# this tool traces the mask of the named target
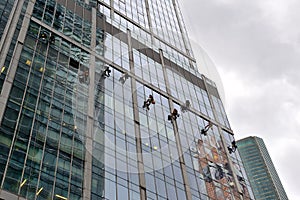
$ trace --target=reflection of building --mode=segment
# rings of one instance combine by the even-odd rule
[[[236,196],[238,195],[235,190],[232,191],[231,189],[234,185],[234,180],[235,178],[230,166],[229,165],[229,160],[224,153],[218,153],[222,149],[221,138],[216,137],[216,141],[210,139],[210,142],[214,142],[212,146],[211,145],[209,150],[204,147],[207,146],[202,140],[198,139],[198,157],[194,156],[198,161],[199,165],[196,168],[203,172],[203,176],[209,197],[215,199],[231,199],[231,193],[234,192]],[[246,183],[244,179],[240,179],[240,173],[236,173],[237,179],[241,188],[241,190],[246,197],[249,196],[248,189],[246,189]],[[240,169],[239,165],[235,165],[233,169],[238,171]],[[200,152],[206,152],[209,154],[204,155]]]
[[[245,169],[255,197],[255,199],[259,200],[268,199],[272,199],[287,200],[288,198],[282,185],[278,175],[263,140],[258,137],[248,137],[237,141],[238,149],[240,153],[243,164],[244,162]]]
[[[123,200],[148,199],[249,199],[253,196],[237,151],[229,155],[227,147],[234,138],[215,84],[200,74],[192,52],[176,0],[159,1],[155,0],[98,0],[22,0],[18,1],[4,0],[0,2],[0,67],[0,124],[0,198],[17,200],[17,196],[28,199],[65,199],[75,200],[84,199],[119,199]],[[151,93],[156,103],[149,106],[150,110],[142,109],[143,103]],[[167,117],[174,108],[181,112],[176,120],[168,121]],[[201,134],[201,130],[210,120],[214,126],[205,135]]]

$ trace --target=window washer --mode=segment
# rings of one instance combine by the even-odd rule
[[[168,120],[171,121],[172,119],[176,120],[178,116],[179,118],[180,114],[179,116],[177,109],[174,108],[172,113],[169,115],[168,116]]]
[[[207,131],[211,128],[213,124],[210,122],[203,128],[205,129],[201,129],[201,134],[206,135],[207,135]]]
[[[110,75],[111,71],[109,67],[107,66],[105,70],[103,72],[102,77],[107,78],[105,77],[110,77]]]
[[[129,77],[128,73],[126,71],[119,79],[119,80],[123,85]]]
[[[155,104],[155,101],[152,95],[150,94],[147,100],[145,101],[144,102],[143,108],[147,108],[145,109],[150,110],[150,107],[148,107],[152,104]]]
[[[189,99],[188,101],[187,99],[185,104],[181,106],[181,111],[184,112],[188,111],[188,109],[189,109],[191,105]]]
[[[227,148],[230,154],[235,152],[238,147],[237,148],[236,142],[234,139],[231,143],[231,148],[229,145]]]

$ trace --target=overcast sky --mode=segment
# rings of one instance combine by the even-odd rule
[[[226,99],[226,109],[231,126],[237,140],[249,136],[257,136],[262,138],[265,142],[283,185],[290,200],[300,200],[300,175],[299,171],[300,157],[300,39],[300,0],[253,0],[249,1],[235,0],[179,0],[190,38],[201,46],[212,59],[216,66],[223,82]]]

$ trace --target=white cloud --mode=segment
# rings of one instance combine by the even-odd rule
[[[199,1],[186,0],[180,2],[186,23],[189,23],[189,33],[206,51],[216,64],[224,85],[227,105],[227,112],[229,120],[237,138],[255,135],[263,138],[266,144],[288,196],[292,200],[300,199],[299,185],[298,181],[300,177],[297,172],[300,161],[300,137],[299,133],[300,127],[300,30],[299,22],[300,18],[299,8],[300,1],[294,0],[263,0],[243,1],[233,0],[227,1],[223,0]]]

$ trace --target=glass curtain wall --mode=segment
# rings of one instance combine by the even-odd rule
[[[25,1],[1,1],[0,13],[1,27],[8,27],[8,14],[13,15],[19,13],[16,25],[11,34],[11,42],[4,40],[9,34],[0,29],[1,42],[0,47],[5,56],[0,59],[1,67],[0,94],[8,93],[7,97],[1,96],[4,107],[1,117],[0,136],[0,171],[1,189],[15,195],[29,199],[91,199],[124,200],[147,199],[151,200],[184,199],[240,199],[242,194],[244,199],[252,199],[252,193],[238,153],[229,154],[227,148],[234,138],[215,84],[200,74],[193,56],[177,2],[173,0],[160,1],[154,0],[110,0],[94,1],[68,0],[45,0]],[[176,118],[168,118],[174,108],[180,113]],[[213,124],[206,135],[200,133],[209,123]],[[149,103],[149,110],[145,105],[150,94],[154,100]]]

